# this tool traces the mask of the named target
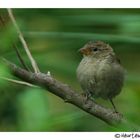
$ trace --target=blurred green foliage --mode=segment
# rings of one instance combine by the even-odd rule
[[[123,113],[126,118],[133,124],[140,125],[140,108],[139,110],[140,102],[140,66],[139,62],[140,58],[140,13],[140,9],[12,9],[17,20],[19,26],[22,31],[32,53],[42,72],[47,73],[48,70],[55,78],[69,84],[74,88],[80,91],[82,91],[76,78],[76,69],[81,59],[81,55],[78,53],[78,49],[90,40],[102,40],[110,44],[114,49],[126,70],[126,79],[124,87],[121,94],[115,99],[115,103],[119,111]],[[54,95],[42,89],[34,89],[6,81],[0,78],[0,131],[131,131],[131,128],[122,126],[117,129],[110,126],[98,119],[71,105],[66,103]],[[6,27],[0,21],[0,53],[1,59],[4,57],[13,62],[21,66],[14,50],[11,44],[16,43],[26,63],[30,66],[30,63],[24,51],[13,26],[9,20],[6,9],[0,9],[0,15],[6,20]],[[8,72],[1,62],[0,67],[0,77],[11,77]],[[112,107],[109,102],[101,99],[96,100],[101,104],[110,108]]]

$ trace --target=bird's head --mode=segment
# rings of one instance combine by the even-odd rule
[[[113,53],[113,50],[110,45],[105,43],[101,41],[95,41],[97,42],[91,41],[88,42],[88,43],[83,46],[85,47],[83,47],[78,51],[84,56],[89,56],[98,57],[109,54],[109,53]]]

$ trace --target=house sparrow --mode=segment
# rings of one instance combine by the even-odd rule
[[[77,77],[80,84],[85,93],[86,97],[91,97],[95,98],[100,97],[107,100],[107,99],[110,100],[114,108],[115,112],[117,112],[117,111],[112,99],[121,92],[124,80],[124,70],[120,63],[120,61],[116,56],[111,46],[101,41],[95,41],[97,42],[91,41],[90,41],[82,48],[79,50],[81,54],[82,52],[83,58],[79,65],[77,69]]]

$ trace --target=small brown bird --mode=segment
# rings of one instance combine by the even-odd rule
[[[80,81],[81,86],[84,91],[86,95],[86,97],[90,97],[92,96],[94,98],[100,97],[107,100],[108,99],[110,100],[115,110],[115,112],[117,112],[116,108],[112,100],[114,97],[120,93],[123,85],[124,79],[124,70],[120,63],[120,61],[116,56],[111,46],[101,41],[95,41],[97,42],[91,41],[90,40],[83,48],[79,49],[83,56],[83,58],[79,65],[77,69],[77,76],[79,83]]]

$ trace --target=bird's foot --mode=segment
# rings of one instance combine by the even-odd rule
[[[84,98],[83,97],[83,102],[86,104],[89,99],[92,99],[93,100],[92,96],[90,95],[92,94],[83,93],[82,94]]]

